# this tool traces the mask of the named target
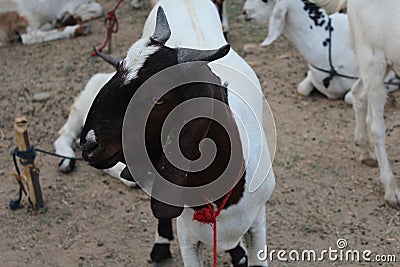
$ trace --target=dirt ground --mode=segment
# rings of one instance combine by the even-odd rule
[[[57,170],[58,159],[40,154],[37,159],[41,172],[40,178],[46,209],[38,213],[32,212],[28,207],[12,212],[8,207],[9,200],[16,197],[18,186],[12,175],[13,171],[11,151],[15,146],[13,123],[15,117],[25,115],[29,121],[29,129],[32,145],[51,151],[59,129],[66,121],[70,105],[92,75],[97,72],[112,72],[112,67],[89,55],[93,45],[100,46],[106,36],[102,18],[91,22],[91,34],[84,37],[28,46],[14,45],[0,49],[0,265],[5,267],[26,266],[151,266],[149,255],[153,243],[156,221],[152,216],[149,205],[149,197],[139,189],[129,189],[116,180],[82,162],[78,162],[75,172],[64,175]],[[231,31],[228,36],[232,46],[242,55],[258,74],[275,117],[277,130],[277,151],[273,166],[276,176],[276,189],[267,206],[267,242],[270,250],[335,249],[337,240],[342,237],[348,241],[348,249],[371,250],[374,254],[394,254],[400,262],[400,212],[386,207],[383,200],[383,190],[378,179],[378,170],[362,166],[358,161],[358,154],[353,143],[354,116],[352,108],[340,100],[332,102],[316,92],[309,97],[300,97],[294,89],[304,76],[306,64],[294,47],[284,37],[267,49],[256,46],[267,34],[267,29],[245,22],[240,15],[243,0],[228,1]],[[149,7],[139,11],[131,9],[126,0],[117,13],[120,23],[120,31],[113,38],[113,54],[122,57],[133,42],[139,38]],[[398,183],[400,170],[400,118],[397,104],[400,94],[393,93],[386,108],[387,146],[392,168]],[[348,263],[342,262],[296,263],[273,260],[269,266],[378,266],[378,263]],[[176,239],[172,245],[173,259],[170,266],[182,266],[180,251]],[[45,102],[33,102],[33,94],[48,91],[52,96]],[[219,252],[220,266],[229,266],[229,256]],[[205,265],[212,266],[212,249],[206,248]],[[101,0],[104,10],[111,10],[116,1]],[[386,263],[380,266],[399,266]]]

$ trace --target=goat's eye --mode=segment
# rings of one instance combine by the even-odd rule
[[[267,3],[268,3],[268,0],[262,0],[262,2]]]
[[[165,101],[163,101],[160,99],[157,100],[157,98],[153,97],[152,100],[154,104],[159,105],[163,104]]]

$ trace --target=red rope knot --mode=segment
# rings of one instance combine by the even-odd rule
[[[212,226],[213,230],[213,245],[214,263],[214,267],[217,267],[217,224],[216,220],[219,215],[224,208],[233,191],[234,187],[233,185],[228,193],[224,197],[220,205],[215,212],[213,208],[211,203],[203,195],[203,198],[207,204],[207,206],[201,209],[194,212],[192,220],[200,222],[202,224],[208,224]],[[242,176],[242,172],[244,168],[244,161],[242,161],[241,169],[237,177],[236,177],[234,185],[239,181],[241,176]]]
[[[119,0],[117,4],[114,8],[114,9],[107,12],[107,16],[105,20],[105,24],[107,25],[107,33],[105,41],[101,47],[97,49],[101,52],[104,49],[111,39],[113,33],[117,33],[119,29],[119,24],[118,19],[115,12],[118,8],[119,6],[122,2],[122,0]],[[97,54],[94,50],[91,54],[91,56],[96,56]]]
[[[208,202],[206,207],[196,211],[195,212],[192,219],[193,220],[200,222],[202,224],[209,224],[212,226],[213,230],[213,245],[214,263],[214,267],[218,266],[217,265],[217,230],[216,219],[220,213],[225,203],[222,204],[220,208],[216,211],[212,208],[212,205]],[[226,197],[225,195],[225,199],[229,198],[230,193],[229,195],[228,193]]]
[[[112,10],[107,12],[107,16],[105,20],[105,23],[108,24],[107,29],[113,33],[117,33],[119,28],[118,19],[115,13],[115,10]]]
[[[216,222],[216,217],[218,216],[218,212],[213,210],[210,204],[208,206],[199,210],[195,211],[195,212],[193,216],[193,220],[197,221],[203,224],[212,224]]]

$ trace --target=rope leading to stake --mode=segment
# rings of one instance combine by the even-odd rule
[[[18,166],[17,157],[20,159],[19,162],[20,164],[25,166],[34,163],[38,151],[39,152],[49,155],[65,159],[78,160],[83,160],[82,158],[70,157],[65,156],[52,152],[51,152],[31,146],[29,150],[19,150],[17,146],[13,151],[12,154],[14,166],[18,177],[21,177],[21,172]],[[17,179],[19,186],[19,195],[17,199],[12,199],[9,203],[9,207],[11,210],[15,210],[21,207],[20,202],[21,204],[22,194],[28,195],[25,189],[21,179]]]
[[[238,176],[235,180],[234,184],[227,194],[225,195],[221,204],[216,211],[214,209],[209,201],[203,196],[203,197],[207,204],[205,208],[195,211],[192,219],[201,223],[202,224],[210,224],[213,228],[213,251],[214,263],[214,267],[217,267],[217,218],[225,206],[236,184],[239,180],[242,175],[243,167],[244,165],[242,160],[242,164]]]
[[[22,183],[22,182],[21,178],[17,179],[19,186],[19,195],[17,199],[11,199],[9,203],[9,208],[12,210],[16,210],[21,207],[20,203],[22,198],[22,194],[23,192],[26,196],[27,194],[27,193]],[[18,148],[14,148],[12,156],[13,156],[13,161],[18,177],[22,177],[21,176],[21,173],[19,167],[18,168],[17,158],[16,160]],[[21,164],[30,164],[26,162],[22,162],[20,159]],[[30,157],[26,159],[29,161],[29,158],[31,158],[31,156],[28,156]],[[33,157],[33,161],[29,162],[31,163],[35,160],[34,159]]]
[[[112,35],[113,33],[117,33],[119,29],[119,26],[118,19],[115,13],[118,8],[123,1],[124,0],[119,0],[116,5],[113,9],[107,12],[107,16],[105,20],[105,24],[107,24],[107,29],[106,38],[102,46],[97,49],[101,52],[109,43],[109,49],[111,52],[111,41]],[[96,56],[97,54],[94,50],[91,54],[91,56]]]

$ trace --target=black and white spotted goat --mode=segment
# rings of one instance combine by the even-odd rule
[[[265,205],[272,193],[275,183],[265,133],[259,129],[263,103],[260,84],[254,72],[244,60],[226,44],[215,7],[209,0],[161,0],[151,12],[145,24],[143,38],[134,43],[119,66],[118,70],[108,83],[103,86],[90,108],[81,136],[82,154],[89,164],[100,169],[108,168],[126,160],[122,150],[122,130],[124,115],[130,101],[135,95],[139,87],[155,74],[170,67],[182,63],[204,61],[205,71],[216,84],[207,84],[191,83],[180,86],[155,100],[150,91],[142,103],[156,101],[146,123],[145,140],[147,152],[155,169],[168,181],[182,186],[189,187],[207,184],[215,180],[224,170],[230,159],[231,147],[229,140],[240,144],[240,159],[243,165],[236,167],[241,175],[231,193],[213,201],[209,204],[191,208],[166,204],[152,197],[151,206],[154,215],[160,219],[159,228],[161,223],[170,223],[172,218],[177,218],[178,237],[183,260],[185,266],[203,266],[203,246],[213,244],[213,229],[193,219],[194,213],[208,207],[224,207],[217,218],[217,251],[228,251],[231,255],[234,266],[267,266],[267,262],[260,260],[257,256],[258,251],[264,249],[266,244]],[[166,117],[173,109],[182,103],[197,98],[214,99],[225,104],[225,110],[219,114],[225,121],[224,127],[232,129],[229,136],[219,124],[206,117],[198,118],[186,124],[179,135],[179,147],[184,156],[190,160],[196,160],[201,152],[199,147],[204,139],[211,139],[218,149],[214,159],[210,166],[197,172],[189,172],[178,169],[168,161],[167,154],[161,144],[161,128]],[[182,110],[181,115],[195,112],[202,107],[191,106],[189,110]],[[255,87],[258,93],[251,93],[251,88],[243,88],[248,83]],[[128,141],[134,143],[143,141],[132,135]],[[131,175],[128,169],[123,169],[124,176]],[[229,81],[228,89],[221,86]],[[242,239],[244,239],[247,251],[243,248]],[[213,112],[209,109],[200,111],[208,113]],[[238,75],[233,69],[240,71],[243,75]],[[251,188],[254,180],[258,186]],[[222,205],[223,199],[227,199],[226,205]],[[159,241],[170,241],[158,237]],[[240,96],[231,92],[241,92]],[[141,166],[129,166],[136,169]],[[198,71],[192,68],[189,72]],[[244,173],[239,171],[244,167]]]
[[[303,81],[299,83],[297,90],[299,94],[306,96],[310,94],[314,88],[331,99],[341,99],[344,95],[346,103],[353,104],[353,97],[350,89],[355,82],[358,75],[358,67],[354,52],[351,45],[348,21],[347,15],[342,13],[336,13],[328,15],[323,8],[308,0],[247,0],[244,5],[243,10],[247,20],[252,20],[266,26],[269,22],[269,33],[266,39],[262,42],[261,46],[266,46],[272,44],[282,33],[293,43],[308,63],[309,67],[306,77]],[[394,84],[386,86],[389,91],[393,91],[398,89],[399,79],[395,78],[395,74],[392,71],[387,77],[386,82],[392,81]],[[335,70],[339,75],[331,75],[327,72],[331,71],[330,60]],[[331,59],[329,59],[329,49],[331,49]],[[340,75],[348,76],[353,78],[344,77]],[[331,40],[329,34],[331,28]],[[327,70],[322,72],[320,69]]]

